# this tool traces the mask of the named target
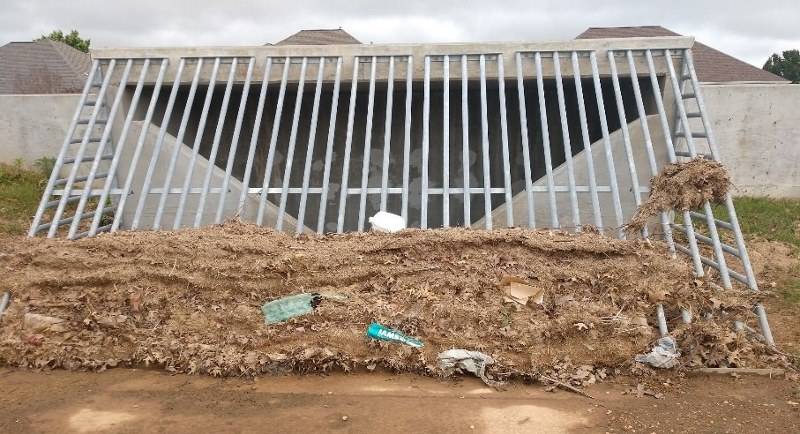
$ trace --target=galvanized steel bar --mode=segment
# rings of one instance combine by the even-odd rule
[[[668,336],[669,334],[666,318],[663,306],[662,304],[657,304],[657,322],[660,334],[661,337]]]
[[[342,233],[344,229],[344,222],[346,207],[346,203],[348,192],[348,183],[349,173],[350,155],[352,143],[355,109],[357,98],[359,58],[354,56],[353,73],[350,96],[348,117],[343,164],[342,175],[340,187],[340,199],[337,220],[337,232]]]
[[[407,56],[406,86],[405,113],[404,122],[404,137],[403,160],[403,172],[402,176],[403,188],[401,202],[401,214],[406,223],[408,219],[409,174],[410,158],[411,126],[412,93],[413,81],[413,56]]]
[[[272,57],[267,57],[261,86],[259,96],[250,142],[246,164],[242,180],[243,189],[240,193],[239,202],[237,209],[237,215],[241,217],[245,215],[247,199],[252,171],[253,163],[263,116],[263,110],[266,102],[266,98],[272,65]]]
[[[527,121],[527,113],[524,86],[522,56],[520,52],[515,53],[516,64],[517,86],[519,105],[519,111],[520,129],[522,148],[525,186],[528,218],[527,223],[529,228],[535,228],[535,215],[532,184],[531,165]]]
[[[713,248],[718,268],[723,285],[727,289],[731,287],[729,272],[721,245],[712,209],[709,201],[705,201],[703,206],[706,214],[706,221],[709,231],[710,236],[713,241]],[[675,101],[679,116],[680,122],[686,132],[685,137],[690,154],[694,157],[696,153],[693,141],[690,124],[686,115],[683,99],[683,93],[678,85],[674,68],[669,50],[665,50],[665,58],[667,63],[667,67],[675,96]]]
[[[505,78],[504,63],[502,54],[497,54],[498,91],[500,110],[501,137],[504,174],[504,182],[506,210],[506,227],[514,227],[513,206],[513,194],[511,180],[511,169],[509,153],[507,115],[505,89]]]
[[[449,102],[450,96],[450,76],[449,67],[450,59],[448,55],[443,55],[443,119],[442,123],[443,127],[442,158],[443,163],[442,178],[442,186],[443,190],[442,199],[442,217],[443,227],[449,227],[450,214],[449,169],[450,164],[449,160],[450,146],[450,112]]]
[[[578,204],[577,193],[575,189],[575,177],[571,143],[569,132],[569,127],[567,117],[560,62],[560,56],[558,52],[553,52],[552,55],[555,77],[557,93],[557,99],[559,111],[566,167],[567,169],[570,203],[573,220],[573,226],[576,232],[580,232],[581,228],[580,215]]]
[[[135,89],[130,102],[127,116],[123,124],[123,128],[119,136],[114,152],[99,199],[98,204],[105,204],[111,193],[111,187],[116,177],[118,167],[128,134],[129,128],[135,115],[138,104],[144,84],[145,78],[148,72],[150,63],[150,59],[145,59],[140,72]],[[95,212],[88,234],[92,236],[96,235],[104,212],[102,206],[98,206]]]
[[[468,86],[468,60],[467,55],[461,55],[461,121],[462,143],[463,201],[463,205],[464,227],[469,228],[471,225],[471,197],[469,192],[470,186],[470,171],[469,128]]]
[[[212,99],[220,63],[220,58],[216,57],[214,61],[209,83],[207,89],[197,130],[192,148],[192,153],[186,171],[184,178],[182,191],[179,200],[178,206],[173,223],[173,230],[181,229],[183,214],[188,196],[188,191],[191,184],[193,174],[196,163],[203,134],[205,130],[210,104]]]
[[[86,103],[89,91],[94,83],[95,77],[99,69],[99,60],[94,60],[90,69],[88,77],[69,125],[66,136],[63,142],[41,199],[28,233],[29,238],[35,236],[41,223],[44,212],[62,168],[75,131]]]
[[[627,49],[626,56],[628,61],[628,65],[638,113],[645,144],[645,148],[648,160],[651,176],[654,177],[658,175],[658,170],[647,118],[647,114],[644,107],[638,74],[636,69],[632,51]],[[666,212],[661,212],[660,215],[661,224],[663,233],[670,252],[675,252],[673,237],[671,231],[669,218]]]
[[[553,229],[559,228],[557,205],[555,192],[553,188],[554,184],[554,180],[552,162],[550,148],[549,129],[546,110],[546,105],[544,89],[544,79],[542,69],[541,53],[537,52],[534,55],[538,96],[539,109],[544,155],[550,212],[550,224]]]
[[[290,66],[291,62],[291,57],[284,57],[284,65],[278,97],[275,110],[267,159],[265,166],[264,177],[262,183],[262,188],[259,199],[259,206],[256,218],[256,224],[260,226],[263,224],[263,218],[267,203],[267,196],[277,144],[277,140],[283,108]]]
[[[389,155],[391,148],[392,117],[393,111],[394,74],[395,70],[395,56],[390,56],[389,61],[389,68],[387,82],[386,107],[385,111],[384,138],[381,186],[380,211],[387,211],[389,167],[390,161]]]
[[[420,216],[420,228],[427,229],[428,185],[429,180],[428,166],[430,135],[430,57],[426,56],[424,60],[423,107],[422,154],[421,179],[421,193]]]
[[[617,237],[624,239],[625,235],[623,227],[623,218],[615,165],[611,148],[610,138],[602,89],[595,51],[591,51],[589,55],[596,99],[604,149],[609,176],[609,183],[610,185],[617,232]]]
[[[602,214],[600,208],[593,157],[588,129],[588,124],[582,85],[582,80],[579,61],[577,52],[573,51],[571,54],[571,60],[578,107],[583,145],[583,152],[586,159],[591,203],[592,205],[594,226],[602,231],[603,225]]]
[[[79,162],[83,158],[92,130],[95,126],[100,109],[116,64],[116,60],[112,59],[108,64],[107,73],[97,94],[95,104],[85,129],[83,137],[76,154],[75,158],[76,162],[72,167],[68,176],[67,181],[63,189],[65,193],[62,197],[56,210],[51,220],[52,224],[49,229],[47,237],[51,238],[56,235],[58,228],[58,223],[63,214],[67,203],[65,199],[69,196],[80,166]]]
[[[334,135],[338,111],[338,102],[340,87],[340,80],[342,64],[342,58],[338,56],[336,67],[331,107],[328,133],[324,163],[323,183],[322,185],[318,219],[317,228],[317,233],[322,234],[324,230],[326,215],[330,173],[333,150]]]
[[[101,138],[99,142],[89,174],[85,177],[84,186],[81,197],[74,214],[75,217],[72,222],[68,234],[68,238],[73,239],[76,234],[82,220],[89,193],[96,178],[98,169],[112,130],[112,126],[118,112],[119,106],[126,87],[128,79],[133,63],[133,59],[128,59],[122,74],[117,90],[116,94],[109,112],[107,121]],[[104,208],[104,203],[98,203],[98,208]],[[78,177],[73,179],[78,182]]]
[[[213,173],[216,169],[216,160],[229,104],[232,89],[238,63],[238,58],[233,58],[230,67],[217,124],[216,127],[205,175],[202,190],[196,210],[194,222],[194,227],[199,228],[202,223],[205,207]]]
[[[755,306],[755,307],[760,329],[767,345],[771,347],[775,347],[775,342],[767,319],[766,312],[762,304],[760,303]]]
[[[252,56],[249,60],[244,83],[242,87],[242,93],[232,136],[226,161],[226,167],[222,185],[222,189],[218,201],[218,205],[214,221],[215,225],[221,223],[224,211],[226,197],[232,174],[233,166],[237,151],[244,114],[249,94],[253,71],[256,59]],[[245,185],[242,189],[246,189]]]
[[[633,154],[628,123],[625,112],[616,64],[615,52],[608,50],[608,57],[617,111],[620,123],[620,130],[622,134],[624,147],[630,176],[633,195],[637,209],[642,203],[640,185]],[[648,231],[645,225],[641,232],[643,237],[648,238]]]
[[[130,226],[131,231],[138,228],[141,215],[148,200],[150,192],[150,186],[167,132],[173,110],[176,97],[180,88],[182,75],[185,65],[185,59],[181,58],[174,78],[172,87],[159,131],[147,169],[141,190],[140,197],[136,207],[133,219]],[[176,148],[181,144],[176,143]]]
[[[486,63],[485,54],[479,56],[480,79],[481,117],[481,133],[482,155],[483,182],[484,198],[484,217],[485,227],[488,231],[492,229],[492,218],[491,187],[489,146],[488,129],[487,98],[486,71]]]
[[[169,162],[162,189],[164,192],[160,194],[155,216],[153,221],[152,230],[159,230],[167,197],[167,192],[170,188],[178,156],[182,147],[184,146],[183,140],[193,104],[203,64],[203,58],[197,59],[195,70],[190,87],[178,132]],[[162,128],[162,133],[166,130]]]
[[[283,176],[282,187],[279,203],[279,208],[276,220],[276,224],[275,228],[280,232],[283,228],[283,223],[288,195],[288,190],[292,172],[294,156],[299,125],[303,99],[308,60],[308,57],[303,57],[301,63],[301,67],[296,96],[288,146]]]
[[[296,233],[303,232],[311,170],[311,165],[313,157],[315,145],[318,121],[319,105],[322,87],[322,82],[324,74],[325,58],[320,57],[312,110],[311,122],[304,166],[301,197],[297,216]]]
[[[358,231],[362,232],[364,228],[365,218],[365,213],[370,162],[372,135],[372,129],[374,109],[375,83],[376,79],[377,57],[373,56],[371,60],[371,68],[368,98],[367,117],[365,131],[365,138],[362,163],[361,185],[358,220]]]

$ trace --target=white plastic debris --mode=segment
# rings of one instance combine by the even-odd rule
[[[464,371],[472,373],[479,377],[488,385],[492,387],[498,387],[504,383],[495,381],[488,378],[485,373],[486,366],[493,364],[494,360],[489,356],[480,352],[461,349],[452,349],[439,353],[437,357],[439,366],[443,371],[445,376],[449,376],[456,370]]]
[[[380,211],[368,219],[371,225],[373,230],[381,232],[395,233],[406,228],[406,224],[404,218],[401,216],[383,211]]]
[[[677,358],[681,355],[677,350],[676,344],[673,338],[668,336],[659,339],[656,346],[647,354],[640,354],[635,357],[635,362],[646,363],[656,368],[668,369],[674,367],[677,363]]]

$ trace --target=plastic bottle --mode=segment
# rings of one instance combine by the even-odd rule
[[[425,345],[419,340],[408,336],[399,331],[387,327],[378,323],[372,322],[367,329],[367,336],[379,340],[397,342],[406,344],[419,349]]]
[[[321,295],[316,293],[304,293],[285,297],[266,303],[261,307],[265,318],[265,323],[272,324],[282,322],[294,317],[309,313],[321,302]]]

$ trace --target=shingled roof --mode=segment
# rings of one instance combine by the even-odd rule
[[[341,29],[312,29],[308,30],[302,30],[276,43],[275,45],[327,45],[350,44],[361,44],[361,42],[345,31]]]
[[[781,77],[751,65],[699,42],[695,42],[693,48],[694,62],[699,81],[704,82],[783,82],[788,81]],[[680,36],[680,34],[660,26],[636,26],[634,27],[591,27],[576,37],[576,39],[619,38],[640,37]]]
[[[49,94],[80,93],[91,65],[90,56],[63,43],[45,39],[31,42],[12,42],[0,47],[0,94]]]

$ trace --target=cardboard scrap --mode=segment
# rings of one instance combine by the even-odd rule
[[[526,281],[518,277],[506,275],[502,277],[499,286],[505,295],[504,300],[507,302],[514,302],[523,305],[527,305],[529,301],[541,305],[543,304],[544,288],[537,288],[528,284]]]

